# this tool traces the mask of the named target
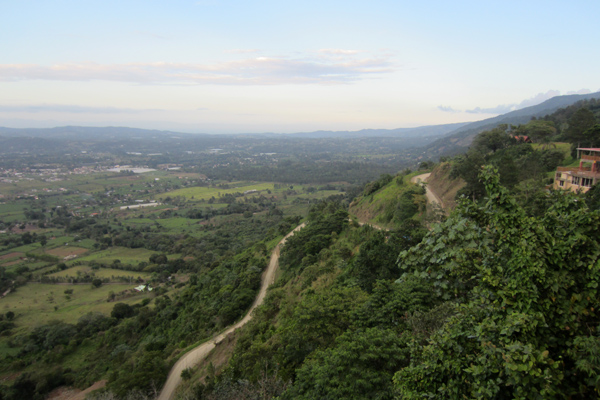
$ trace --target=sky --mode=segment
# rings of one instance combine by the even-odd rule
[[[479,120],[538,103],[559,94],[600,92],[597,18],[600,13],[599,0],[439,1],[372,0],[368,1],[142,0],[0,0],[0,126],[14,127],[93,126],[123,126],[187,132],[220,133],[301,132],[319,130],[391,129]]]

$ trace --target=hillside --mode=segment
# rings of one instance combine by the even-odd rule
[[[409,219],[420,221],[425,218],[426,210],[426,200],[424,190],[417,184],[411,182],[411,178],[420,172],[409,174],[401,173],[393,177],[389,175],[382,175],[379,180],[372,182],[366,186],[362,194],[349,205],[349,213],[357,218],[360,223],[366,223],[384,228],[392,228]]]
[[[463,188],[466,184],[461,178],[450,178],[450,174],[452,167],[451,163],[445,162],[437,165],[432,171],[427,181],[427,184],[430,190],[434,192],[441,200],[444,208],[448,210],[453,210],[456,206],[456,195],[459,190]]]
[[[426,154],[431,159],[435,159],[441,155],[454,155],[464,152],[477,134],[483,131],[492,129],[501,124],[517,125],[526,123],[534,117],[539,118],[553,113],[560,109],[573,104],[579,101],[600,98],[600,92],[583,95],[571,95],[557,96],[535,106],[528,107],[491,118],[471,123],[461,127],[428,145],[423,150],[423,154]]]

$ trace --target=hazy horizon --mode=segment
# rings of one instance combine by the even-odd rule
[[[69,4],[57,1],[3,3],[0,21],[9,38],[0,44],[3,56],[0,66],[0,126],[14,127],[93,126],[121,126],[200,133],[285,133],[327,130],[391,129],[476,121],[542,102],[556,95],[594,92],[600,89],[600,79],[595,68],[600,56],[593,51],[596,30],[595,17],[600,11],[600,3],[586,1],[559,3],[510,1],[496,4],[469,2],[425,4],[404,1],[352,2],[251,2],[206,0],[153,3],[137,1],[93,1]]]

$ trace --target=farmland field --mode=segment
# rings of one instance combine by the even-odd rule
[[[152,273],[123,270],[110,268],[103,268],[93,269],[88,266],[75,266],[62,271],[49,274],[50,277],[65,277],[63,278],[71,277],[76,278],[81,275],[91,275],[100,279],[106,278],[113,281],[112,277],[131,277],[133,281],[139,277],[144,280],[150,279]]]
[[[97,311],[109,316],[115,302],[106,302],[110,292],[118,293],[122,291],[132,289],[135,285],[111,284],[92,289],[92,284],[70,285],[65,285],[34,283],[28,283],[27,285],[16,290],[0,300],[0,306],[3,313],[10,311],[15,313],[15,322],[17,328],[26,327],[32,327],[44,324],[52,320],[59,320],[69,323],[76,323],[81,316],[89,312]],[[141,301],[145,298],[149,298],[150,294],[132,291],[131,296],[117,301],[132,304]],[[64,292],[67,288],[73,290],[73,294],[69,295],[69,300]]]
[[[180,196],[189,199],[202,200],[207,200],[213,197],[217,197],[220,195],[231,194],[254,190],[260,191],[265,190],[273,190],[273,183],[264,183],[242,182],[236,182],[229,184],[230,188],[208,187],[193,187],[174,190],[157,196],[162,199],[169,197],[175,197]]]
[[[79,261],[93,261],[101,263],[111,263],[115,260],[119,260],[123,264],[136,264],[143,261],[148,261],[150,257],[157,252],[141,248],[132,249],[128,248],[115,246],[103,251],[99,251],[94,253],[77,259]]]

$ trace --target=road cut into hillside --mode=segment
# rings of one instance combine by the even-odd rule
[[[424,185],[426,190],[426,195],[428,203],[433,204],[438,204],[443,210],[444,208],[443,203],[437,195],[431,191],[427,185]],[[431,173],[426,173],[413,177],[410,181],[417,184],[426,183]]]
[[[170,400],[174,398],[175,390],[181,379],[181,374],[184,369],[193,367],[203,360],[217,344],[227,337],[231,333],[244,325],[252,319],[252,311],[263,302],[268,288],[274,281],[276,271],[279,265],[280,250],[286,240],[296,232],[305,226],[305,224],[301,224],[281,240],[272,252],[271,258],[268,266],[262,277],[261,288],[253,304],[243,319],[228,328],[223,332],[186,353],[176,362],[169,373],[167,380],[160,393],[158,400]]]

